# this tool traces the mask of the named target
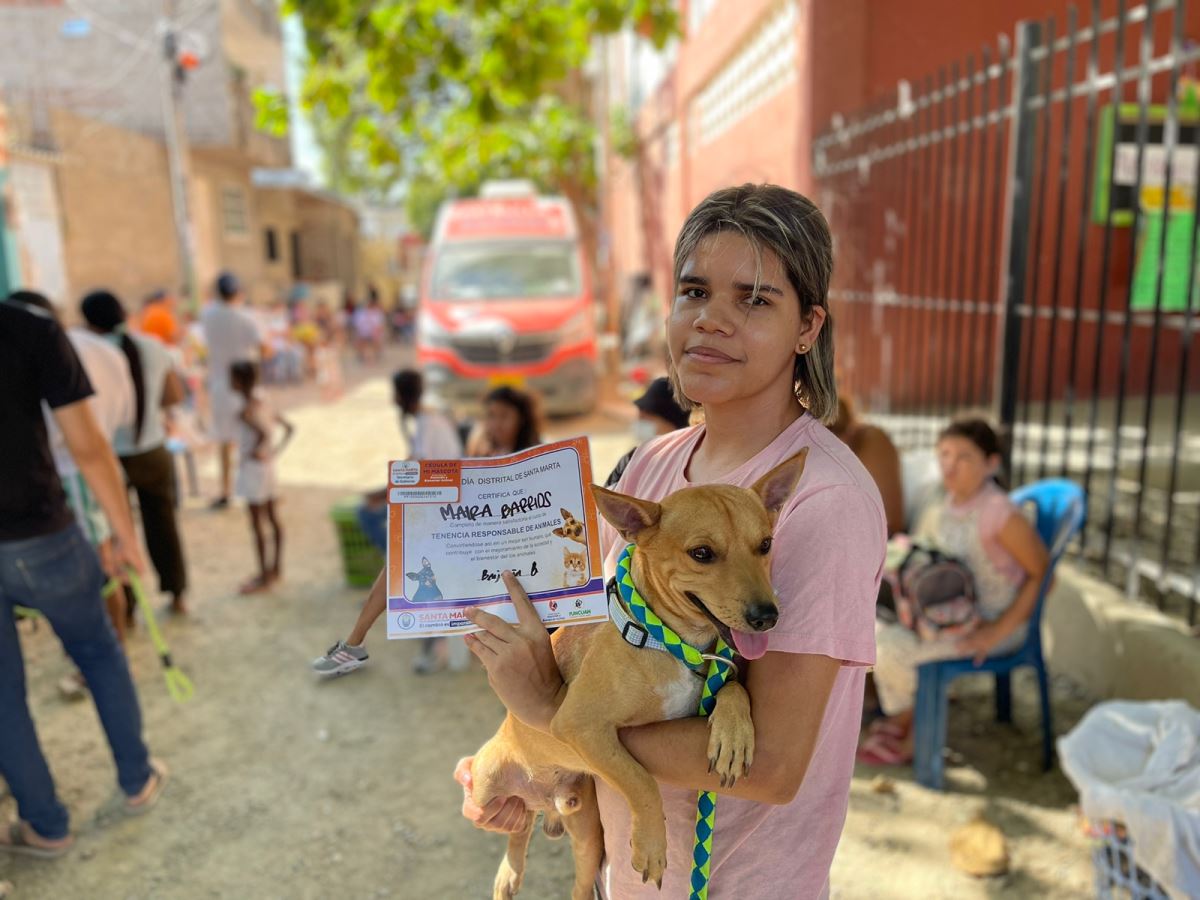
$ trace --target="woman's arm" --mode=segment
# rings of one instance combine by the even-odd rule
[[[976,665],[980,664],[990,651],[1030,618],[1033,612],[1044,576],[1049,566],[1048,551],[1035,530],[1023,516],[1014,511],[997,534],[997,540],[1004,549],[1014,557],[1026,574],[1026,579],[1012,604],[998,619],[982,626],[961,640],[957,646],[965,653],[974,653]]]
[[[746,680],[755,728],[755,756],[749,777],[728,788],[721,788],[717,777],[709,773],[707,721],[699,717],[623,729],[620,736],[629,751],[657,779],[684,787],[714,791],[760,802],[780,804],[790,802],[804,779],[840,662],[822,655],[773,652],[750,664]],[[466,636],[468,645],[486,666],[492,687],[509,711],[531,727],[546,731],[566,692],[545,629],[520,584],[507,572],[504,578],[519,619],[514,626],[480,609],[471,607],[464,614],[483,631]]]
[[[904,500],[902,484],[902,469],[899,455],[894,445],[885,432],[872,426],[864,426],[861,438],[861,443],[858,449],[858,458],[871,476],[879,491],[884,507],[889,537],[905,530],[904,511]]]
[[[116,539],[115,564],[132,566],[139,574],[145,574],[146,567],[134,527],[123,473],[108,443],[95,421],[88,399],[55,408],[53,413],[73,458],[109,521]]]
[[[621,740],[629,751],[658,781],[686,788],[712,791],[762,803],[787,804],[794,798],[803,781],[816,744],[825,711],[841,662],[822,655],[772,652],[749,664],[746,686],[750,696],[755,735],[755,752],[749,775],[738,780],[732,787],[721,788],[718,777],[709,773],[707,721],[701,717],[669,721],[621,730]]]
[[[174,369],[168,369],[164,377],[163,390],[160,405],[164,410],[180,403],[185,399],[185,390],[181,379]]]

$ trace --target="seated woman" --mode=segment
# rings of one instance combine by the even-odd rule
[[[857,755],[860,762],[876,765],[901,765],[911,763],[913,751],[913,710],[919,665],[936,660],[972,656],[979,665],[987,656],[1008,654],[1022,645],[1049,559],[1047,550],[1035,530],[993,479],[1001,463],[999,438],[984,420],[972,419],[954,422],[939,435],[937,451],[945,497],[923,516],[915,538],[965,562],[975,578],[981,624],[965,636],[922,641],[912,630],[898,623],[876,622],[877,658],[874,673],[875,686],[884,717],[875,721]]]
[[[838,398],[837,417],[828,429],[845,443],[868,471],[879,490],[884,507],[889,538],[905,529],[904,504],[900,456],[893,442],[883,429],[865,422],[858,418],[854,403],[840,394]]]

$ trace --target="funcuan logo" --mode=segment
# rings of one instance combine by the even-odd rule
[[[412,628],[415,624],[415,618],[413,614],[406,612],[398,616],[398,624],[401,629],[408,630]]]

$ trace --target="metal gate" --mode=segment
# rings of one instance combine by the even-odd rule
[[[842,383],[873,419],[886,426],[902,448],[928,447],[951,415],[982,408],[1010,434],[1009,475],[1014,485],[1054,475],[1073,478],[1088,490],[1089,519],[1072,552],[1133,595],[1139,594],[1196,625],[1200,603],[1200,367],[1196,365],[1198,316],[1196,183],[1200,182],[1200,87],[1191,76],[1200,48],[1184,41],[1185,3],[1167,0],[1130,7],[1120,0],[1115,17],[1102,19],[1099,0],[1092,0],[1086,25],[1072,7],[1066,21],[1024,22],[995,46],[898,87],[895,95],[832,125],[813,144],[818,197],[835,233],[837,266],[831,295],[838,320]]]

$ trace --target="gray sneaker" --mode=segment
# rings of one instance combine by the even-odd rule
[[[313,660],[311,667],[319,676],[328,677],[342,675],[348,673],[365,665],[369,657],[365,647],[348,645],[343,641],[339,640],[329,649],[325,655]]]

